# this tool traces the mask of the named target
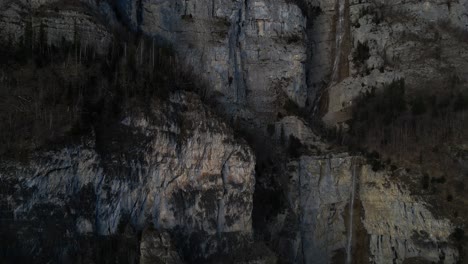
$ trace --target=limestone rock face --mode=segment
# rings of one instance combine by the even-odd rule
[[[252,216],[255,179],[255,156],[249,146],[235,138],[230,128],[190,93],[173,93],[168,102],[155,100],[149,106],[126,109],[118,122],[98,124],[81,139],[55,150],[37,151],[28,162],[0,161],[0,238],[0,253],[11,252],[44,262],[70,263],[78,255],[77,263],[100,263],[106,260],[123,263],[177,263],[192,262],[277,263],[276,255],[287,263],[346,263],[410,263],[414,260],[444,263],[457,263],[460,254],[451,238],[455,228],[449,221],[431,212],[423,197],[414,194],[395,178],[408,176],[403,170],[374,172],[363,158],[332,150],[303,119],[286,112],[286,102],[301,107],[312,106],[325,99],[324,120],[330,126],[352,119],[351,109],[356,98],[364,92],[382,88],[397,80],[404,79],[410,91],[443,89],[452,77],[466,84],[468,73],[468,47],[466,35],[468,28],[468,1],[428,0],[424,1],[340,0],[122,0],[116,1],[0,0],[0,39],[19,44],[27,38],[47,40],[47,44],[58,45],[64,40],[92,47],[104,55],[112,41],[111,26],[123,22],[132,30],[153,37],[157,42],[174,46],[181,64],[190,66],[200,79],[209,83],[210,96],[215,97],[224,116],[247,120],[254,133],[268,131],[271,145],[282,143],[282,147],[271,146],[266,150],[287,150],[295,154],[279,154],[285,164],[272,160],[265,164],[279,170],[266,173],[279,174],[280,195],[285,196],[286,204],[265,228],[273,253],[262,244],[253,242]],[[466,148],[461,148],[453,158],[466,163]],[[95,251],[104,244],[112,246],[101,259]],[[126,248],[124,256],[114,253]],[[143,43],[138,47],[142,55],[145,48]]]
[[[423,86],[427,89],[445,85],[455,75],[465,82],[467,54],[466,33],[468,29],[467,14],[467,1],[376,1],[370,0],[362,1],[346,0],[268,1],[264,0],[244,1],[204,0],[186,1],[119,1],[119,10],[132,28],[162,39],[175,46],[181,58],[194,68],[212,87],[212,91],[224,103],[226,111],[248,120],[261,117],[263,122],[270,121],[282,106],[281,99],[284,95],[301,107],[325,98],[327,107],[324,111],[324,121],[331,126],[353,118],[349,110],[357,96],[374,89],[380,89],[397,80],[404,79],[409,89],[416,90]],[[355,54],[363,44],[369,51],[361,57]]]
[[[450,241],[450,237],[456,228],[448,220],[439,218],[428,210],[428,205],[419,197],[410,195],[409,190],[399,183],[392,182],[391,176],[386,172],[375,172],[368,166],[364,166],[361,171],[359,183],[359,195],[364,212],[363,223],[370,236],[370,253],[372,261],[376,263],[392,263],[392,259],[401,264],[405,259],[418,258],[423,258],[429,261],[447,263],[456,263],[458,258],[458,251],[455,244]],[[404,173],[402,170],[394,173]]]
[[[175,46],[181,58],[198,71],[223,100],[233,107],[238,106],[270,118],[280,106],[277,101],[284,93],[299,105],[304,107],[307,96],[307,89],[305,81],[305,72],[306,50],[305,33],[306,19],[296,5],[282,1],[261,0],[249,1],[214,0],[176,1],[142,1],[139,7],[135,1],[124,1],[120,4],[122,12],[132,26],[150,35],[162,38]]]
[[[251,223],[252,197],[255,183],[254,174],[255,159],[249,147],[235,141],[228,127],[202,106],[200,101],[192,94],[179,93],[172,96],[169,103],[154,102],[149,112],[136,111],[106,132],[103,139],[99,134],[75,146],[70,146],[60,150],[37,154],[28,164],[1,162],[0,180],[12,188],[2,191],[2,199],[7,201],[4,209],[11,215],[8,224],[30,222],[40,226],[51,217],[63,218],[59,228],[78,236],[89,234],[112,236],[128,225],[139,231],[149,225],[161,230],[171,230],[178,232],[181,245],[195,258],[206,258],[216,253],[231,252],[234,247],[247,244],[252,232]],[[65,215],[59,216],[53,213],[62,211]],[[142,243],[152,243],[152,237]]]
[[[288,116],[283,118],[279,121],[275,123],[275,127],[274,136],[277,141],[289,141],[290,137],[293,137],[299,140],[301,144],[306,146],[311,149],[324,149],[328,146],[324,142],[322,138],[312,131],[308,124],[301,119],[295,116]]]
[[[448,220],[440,219],[431,213],[421,198],[411,194],[405,186],[392,180],[392,172],[386,171],[374,172],[362,157],[354,157],[342,152],[329,157],[311,156],[302,156],[299,160],[289,163],[291,177],[288,200],[298,217],[298,229],[294,239],[283,242],[293,249],[290,258],[291,262],[324,263],[335,261],[342,263],[349,258],[355,263],[399,263],[416,258],[421,258],[431,262],[454,263],[458,260],[458,251],[455,243],[449,238],[456,228]],[[402,171],[393,173],[405,173]]]
[[[352,117],[346,112],[353,104],[354,99],[362,93],[375,89],[379,89],[399,79],[404,79],[408,90],[413,91],[423,90],[430,91],[444,89],[453,77],[466,85],[467,54],[468,48],[466,40],[468,5],[467,1],[358,1],[343,1],[346,11],[343,18],[345,29],[343,34],[346,44],[337,49],[336,45],[337,31],[340,14],[334,1],[311,1],[311,3],[320,6],[323,11],[315,20],[311,37],[314,41],[311,68],[309,72],[310,85],[317,87],[327,87],[328,98],[324,121],[331,125],[345,121]],[[338,80],[331,79],[335,71],[333,65],[339,50],[344,55],[340,67],[347,67],[346,74],[342,74]],[[361,48],[365,46],[366,52],[357,51]]]

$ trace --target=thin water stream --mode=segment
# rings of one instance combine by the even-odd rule
[[[345,26],[346,20],[345,22],[346,8],[346,0],[337,0],[338,2],[338,19],[336,27],[335,50],[335,55],[333,67],[332,78],[332,83],[334,83],[339,82],[339,78],[340,76],[339,72],[339,68],[341,61],[343,45],[343,42],[346,31]]]
[[[355,195],[356,187],[356,167],[354,161],[353,161],[351,167],[352,165],[352,176],[351,193],[349,209],[349,231],[347,245],[346,253],[347,255],[346,262],[347,264],[351,264],[352,262],[352,249],[353,229],[354,208]]]

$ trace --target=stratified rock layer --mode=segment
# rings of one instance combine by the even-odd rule
[[[191,94],[178,93],[172,95],[169,103],[155,101],[147,112],[135,110],[117,124],[95,133],[95,139],[91,136],[79,144],[54,151],[36,153],[29,163],[2,162],[0,172],[1,184],[11,187],[2,191],[3,211],[8,217],[5,225],[19,226],[17,239],[21,240],[20,232],[29,228],[43,228],[51,218],[58,220],[57,229],[66,230],[67,236],[103,235],[110,236],[121,233],[124,226],[139,230],[149,225],[159,229],[178,233],[181,247],[193,259],[203,259],[215,254],[231,253],[237,247],[248,244],[252,232],[251,225],[252,197],[255,182],[254,175],[255,159],[249,147],[236,141],[228,127],[203,107],[198,98]],[[35,244],[35,249],[28,254],[48,254],[40,244]],[[29,241],[18,241],[26,251]],[[145,238],[144,243],[154,243]]]

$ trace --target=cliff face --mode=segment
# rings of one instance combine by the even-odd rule
[[[175,45],[184,60],[198,69],[227,102],[245,106],[254,113],[275,114],[282,106],[282,91],[301,108],[319,99],[325,88],[327,94],[324,120],[331,125],[345,121],[351,117],[348,111],[357,97],[364,92],[382,88],[396,80],[405,79],[408,88],[416,90],[423,86],[444,86],[455,74],[466,84],[466,36],[463,32],[468,29],[467,14],[467,5],[465,1],[392,1],[301,1],[297,2],[302,10],[294,3],[278,1],[143,1],[138,5],[133,1],[121,3],[122,12],[133,27],[150,35],[162,37]],[[365,46],[367,54],[360,54],[361,45]]]
[[[456,263],[459,259],[458,242],[452,237],[457,228],[448,220],[441,218],[429,211],[423,196],[412,194],[407,186],[394,179],[398,177],[415,177],[402,170],[392,171],[388,170],[375,172],[363,157],[351,156],[347,152],[328,156],[304,156],[288,164],[289,180],[287,201],[290,209],[278,215],[269,227],[270,233],[279,237],[273,237],[281,257],[292,263],[410,263],[417,260],[442,263]]]
[[[466,84],[466,38],[468,6],[466,1],[399,1],[390,3],[386,1],[344,1],[315,0],[290,2],[286,1],[119,1],[114,3],[87,1],[70,2],[64,1],[26,1],[14,2],[5,0],[0,3],[2,14],[2,35],[5,40],[20,41],[30,23],[38,38],[41,28],[45,29],[48,44],[58,44],[64,39],[71,42],[79,40],[104,52],[112,38],[101,24],[114,25],[118,17],[133,30],[142,32],[159,40],[174,45],[182,61],[189,65],[210,84],[210,93],[224,103],[227,112],[250,121],[260,116],[270,123],[282,109],[286,100],[290,99],[300,107],[311,106],[318,100],[322,100],[324,120],[330,125],[343,122],[351,118],[349,110],[357,96],[374,89],[380,89],[397,80],[404,79],[410,90],[420,90],[422,86],[432,90],[444,86],[456,77],[460,83]]]
[[[466,32],[468,28],[467,15],[467,1],[346,1],[345,5],[349,13],[346,17],[346,30],[350,33],[343,36],[347,38],[348,45],[341,48],[346,53],[345,60],[349,63],[346,70],[347,74],[341,78],[339,82],[327,82],[327,76],[333,69],[332,58],[338,54],[334,49],[330,49],[330,43],[336,34],[336,29],[329,21],[338,15],[338,11],[324,12],[318,19],[316,32],[320,32],[320,45],[314,46],[317,61],[313,65],[322,65],[311,72],[312,83],[326,82],[328,86],[328,99],[324,119],[330,126],[352,117],[348,113],[356,98],[361,94],[375,89],[379,90],[396,80],[404,79],[408,93],[422,91],[429,93],[439,89],[449,89],[449,84],[453,78],[459,79],[461,85],[466,86],[466,58],[468,48],[466,44]],[[327,1],[320,1],[322,6],[331,6]],[[323,39],[323,35],[329,35],[328,39]]]
[[[400,184],[392,181],[392,172],[375,172],[367,165],[362,165],[362,158],[344,155],[331,158],[303,157],[298,161],[296,179],[300,189],[297,198],[301,212],[302,240],[306,248],[304,257],[307,263],[311,263],[319,257],[321,263],[325,263],[334,258],[339,262],[344,260],[344,257],[358,263],[364,262],[375,263],[402,263],[411,259],[423,258],[429,261],[447,263],[455,263],[458,258],[457,246],[451,243],[450,236],[455,229],[448,220],[438,219],[427,210],[424,203],[419,197],[410,195],[408,190]]]
[[[77,140],[36,150],[26,162],[0,160],[0,188],[1,236],[8,237],[0,245],[7,261],[71,262],[178,263],[284,263],[408,263],[423,262],[454,263],[463,261],[464,198],[458,200],[456,215],[448,209],[438,211],[434,202],[436,178],[388,164],[376,166],[374,158],[368,159],[325,141],[311,116],[320,117],[327,126],[347,129],[359,96],[374,90],[383,90],[403,78],[409,95],[422,91],[435,94],[456,79],[455,88],[466,89],[468,49],[466,38],[468,23],[468,1],[445,1],[263,0],[220,0],[20,1],[0,1],[0,29],[2,43],[51,47],[73,42],[76,65],[89,46],[110,65],[113,60],[119,29],[147,36],[152,41],[135,44],[135,50],[122,44],[125,63],[135,58],[137,66],[128,71],[144,71],[143,57],[152,53],[152,71],[155,66],[155,49],[175,48],[176,58],[169,57],[194,73],[196,80],[207,84],[206,94],[200,95],[215,108],[210,111],[198,96],[185,92],[174,92],[166,99],[148,98],[135,104],[116,100],[113,107],[121,107],[118,120],[98,120]],[[466,148],[463,144],[451,158],[466,167]],[[126,70],[106,75],[108,87],[119,80]],[[118,90],[106,92],[105,101],[131,91]],[[124,79],[125,89],[138,80]],[[253,228],[253,214],[260,219]],[[237,136],[245,136],[251,147]],[[141,82],[148,87],[160,84]],[[449,174],[448,179],[464,180]],[[127,101],[137,100],[129,95]]]
[[[220,99],[226,103],[226,112],[232,112],[240,108],[243,112],[231,113],[258,122],[260,118],[271,120],[281,108],[285,95],[301,106],[305,105],[307,90],[305,75],[306,48],[305,35],[306,19],[299,8],[294,4],[281,1],[207,1],[120,1],[120,11],[134,30],[140,30],[146,34],[164,39],[175,46],[180,58],[193,67],[195,71],[208,81],[215,95],[221,95]]]
[[[2,220],[5,231],[9,225],[18,234],[24,232],[39,232],[44,229],[43,236],[54,235],[47,229],[53,221],[65,234],[58,234],[71,244],[56,245],[55,252],[59,252],[56,261],[73,256],[73,243],[77,243],[78,238],[92,235],[109,236],[119,233],[126,225],[140,231],[150,224],[157,229],[177,233],[180,245],[194,259],[205,259],[216,253],[233,251],[249,241],[252,235],[251,218],[255,159],[249,147],[236,141],[226,124],[221,122],[202,106],[200,101],[192,94],[179,93],[172,96],[169,103],[154,101],[148,113],[135,110],[119,123],[88,136],[81,143],[58,150],[36,153],[30,163],[2,162],[0,178],[4,187],[2,194]],[[20,245],[18,253],[40,258],[48,255],[51,249],[41,245],[41,240],[24,241],[19,235],[15,242]],[[36,246],[30,254],[25,254],[32,242]]]

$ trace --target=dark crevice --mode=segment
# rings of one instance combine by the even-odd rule
[[[137,30],[140,31],[141,31],[141,26],[143,22],[143,7],[142,0],[137,0],[136,14],[137,24]]]

